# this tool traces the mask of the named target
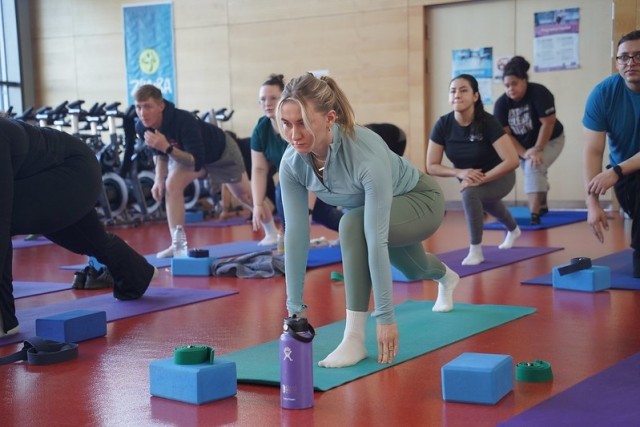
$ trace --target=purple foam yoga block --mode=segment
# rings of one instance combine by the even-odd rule
[[[564,275],[560,275],[558,271],[563,265],[552,268],[552,283],[554,288],[560,289],[581,291],[590,292],[595,292],[610,288],[611,276],[610,268],[606,266],[593,266],[589,269],[581,270]]]
[[[42,338],[63,342],[78,342],[98,337],[105,336],[107,331],[106,324],[106,311],[82,310],[74,310],[42,318],[36,319],[36,335]]]
[[[495,404],[514,388],[514,366],[512,357],[508,355],[476,353],[464,353],[443,366],[441,370],[443,399],[447,401],[487,404]]]
[[[153,361],[150,364],[150,393],[154,396],[195,404],[200,404],[233,396],[237,393],[237,374],[235,362],[216,357],[213,364],[205,363],[190,365],[176,365],[172,357]]]
[[[211,263],[217,259],[213,257],[195,258],[193,257],[187,257],[183,258],[173,258],[171,262],[171,271],[173,276],[211,276]]]

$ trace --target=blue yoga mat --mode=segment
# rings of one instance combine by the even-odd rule
[[[71,290],[71,284],[67,283],[36,282],[13,281],[13,295],[15,299],[38,295],[43,294],[65,290]]]
[[[249,240],[247,241],[241,241],[205,246],[199,246],[197,248],[208,249],[211,257],[224,258],[272,249],[275,249],[275,245],[269,246],[262,246],[258,245],[258,241]],[[144,255],[148,262],[158,268],[170,267],[172,258],[157,258],[155,254]],[[68,270],[80,270],[86,266],[86,262],[85,264],[68,265],[60,267],[61,269]]]
[[[450,268],[462,277],[493,269],[524,260],[543,255],[564,249],[559,247],[520,247],[516,246],[506,250],[502,250],[495,246],[482,246],[485,261],[479,265],[471,266],[465,266],[461,265],[462,260],[467,256],[468,252],[467,248],[457,250],[436,255],[437,257]],[[393,281],[404,282],[412,282],[398,270],[393,268],[392,275]]]
[[[522,230],[535,230],[546,229],[569,224],[577,222],[586,221],[587,215],[587,211],[573,211],[551,210],[545,215],[541,217],[541,224],[537,225],[530,225],[530,212],[528,207],[510,207],[509,210],[512,214],[518,225]],[[505,230],[504,225],[496,221],[484,224],[484,229],[491,230]]]
[[[238,216],[232,218],[220,220],[221,219],[211,219],[202,221],[188,222],[185,225],[185,227],[202,227],[219,228],[231,226],[249,224],[249,218],[245,217]]]
[[[97,310],[106,312],[108,322],[134,316],[168,309],[235,294],[238,291],[200,290],[196,289],[162,288],[150,287],[142,298],[129,301],[122,301],[115,299],[111,293],[105,293],[91,297],[70,300],[49,305],[16,311],[20,326],[20,333],[0,338],[0,346],[22,341],[35,335],[35,319],[75,310]]]
[[[611,288],[615,289],[640,290],[640,278],[633,278],[633,271],[632,256],[633,250],[629,249],[625,250],[592,260],[592,265],[607,266],[611,269]],[[552,272],[532,279],[523,281],[522,284],[535,285],[552,285]]]
[[[631,426],[640,424],[640,377],[640,352],[623,361],[585,380],[500,424],[501,427],[518,427],[541,426],[568,427],[581,426]]]
[[[309,250],[308,255],[307,268],[313,268],[342,262],[341,250],[340,246],[328,246],[326,247],[313,248]]]
[[[274,249],[274,246],[259,246],[257,241],[241,241],[216,245],[203,246],[199,247],[210,251],[210,256],[220,258],[224,258],[267,250]],[[341,252],[339,246],[313,248],[309,249],[308,262],[308,267],[312,268],[341,262]],[[157,259],[154,253],[151,255],[145,255],[145,258],[153,265],[159,268],[171,266],[171,258]],[[79,264],[59,267],[62,269],[69,270],[80,270],[86,266],[86,264]]]
[[[437,349],[535,312],[535,308],[513,306],[456,304],[453,311],[446,313],[436,313],[432,311],[433,301],[408,301],[396,306],[395,314],[400,336],[400,344],[398,356],[393,363],[384,365],[377,363],[377,347],[375,319],[368,319],[366,332],[367,350],[369,355],[366,359],[351,367],[335,369],[320,368],[316,364],[335,349],[342,339],[345,322],[341,321],[317,328],[317,334],[313,342],[314,367],[313,372],[315,389],[325,391],[356,379],[390,367]],[[279,375],[279,340],[274,340],[260,345],[221,356],[236,363],[239,382],[278,386],[280,381]]]
[[[46,245],[53,244],[50,240],[42,236],[40,236],[32,240],[27,240],[23,237],[14,237],[12,240],[12,245],[13,249],[27,248]]]

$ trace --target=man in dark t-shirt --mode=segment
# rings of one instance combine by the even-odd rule
[[[136,111],[139,119],[136,125],[136,133],[154,152],[156,178],[151,192],[155,200],[160,201],[165,197],[168,224],[171,237],[178,225],[184,224],[185,215],[184,198],[184,190],[188,184],[199,178],[208,177],[213,186],[226,184],[235,197],[251,210],[253,206],[250,185],[238,145],[230,136],[216,126],[197,119],[192,113],[176,108],[174,104],[163,99],[161,91],[153,85],[144,85],[137,89],[134,95]],[[271,215],[261,224],[265,229],[266,237],[259,243],[263,245],[274,245],[277,240],[277,231]],[[173,257],[174,248],[172,245],[157,254],[158,258]]]

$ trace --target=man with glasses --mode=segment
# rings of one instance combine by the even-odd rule
[[[640,31],[633,31],[623,36],[618,43],[616,61],[618,73],[607,78],[597,85],[588,97],[583,120],[585,144],[584,153],[584,175],[587,194],[588,222],[600,243],[604,241],[603,230],[608,230],[607,217],[599,203],[599,196],[605,194],[608,189],[613,187],[621,206],[633,221],[631,229],[631,246],[633,250],[633,277],[640,278]],[[606,136],[609,144],[609,163],[606,169],[602,170]]]

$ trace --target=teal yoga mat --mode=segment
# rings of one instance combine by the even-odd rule
[[[535,312],[534,308],[517,306],[456,304],[453,311],[446,313],[436,313],[432,311],[433,301],[408,301],[396,306],[395,313],[400,335],[400,349],[394,364],[382,365],[377,363],[377,348],[375,332],[375,319],[369,318],[366,334],[368,357],[354,366],[336,369],[321,368],[317,366],[317,362],[333,351],[342,339],[345,322],[341,321],[317,328],[317,334],[313,342],[314,366],[314,386],[316,390],[325,391],[362,377],[408,360]],[[221,356],[236,363],[238,382],[279,386],[279,342],[277,339],[260,345]]]

